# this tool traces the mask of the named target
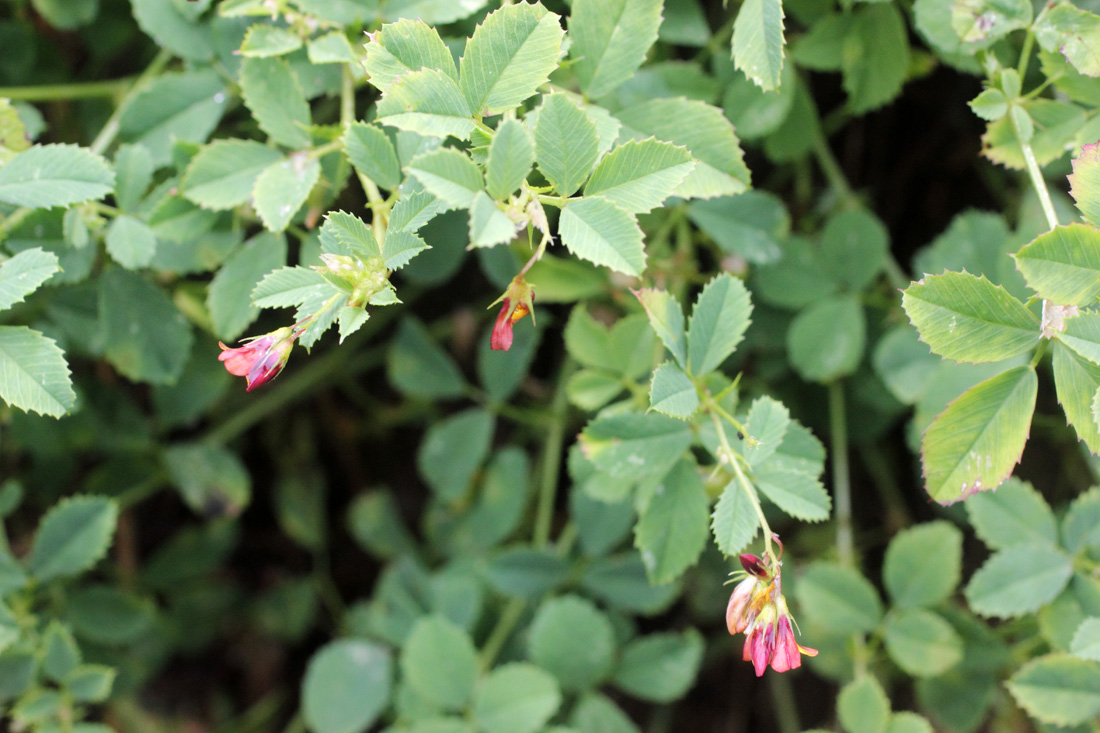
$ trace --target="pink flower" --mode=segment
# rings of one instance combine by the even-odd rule
[[[293,342],[303,331],[285,327],[248,341],[243,347],[230,348],[219,342],[222,352],[218,358],[225,363],[226,369],[233,375],[246,377],[248,391],[267,382],[276,376],[286,364],[293,346]]]
[[[493,350],[509,350],[513,341],[513,324],[528,314],[532,312],[534,296],[531,286],[520,275],[513,279],[503,295],[497,302],[503,301],[492,331],[490,345]]]
[[[757,677],[761,676],[769,665],[778,673],[801,666],[801,655],[816,656],[817,650],[799,645],[795,638],[791,615],[781,591],[779,562],[769,563],[769,558],[761,559],[751,555],[741,555],[741,562],[748,576],[735,587],[729,602],[726,615],[727,627],[731,635],[744,632],[746,636],[743,652],[743,661],[752,661]]]

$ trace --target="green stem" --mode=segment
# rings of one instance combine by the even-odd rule
[[[522,598],[513,598],[503,610],[495,626],[482,647],[479,657],[480,668],[484,671],[490,669],[497,656],[523,614],[526,604]]]
[[[542,468],[533,534],[533,541],[536,547],[547,547],[550,537],[563,448],[568,404],[567,399],[566,384],[573,371],[572,362],[566,361],[562,367],[551,406],[551,427],[544,446],[543,453]]]
[[[1020,140],[1020,146],[1031,182],[1037,193],[1050,230],[1056,228],[1059,223],[1049,192],[1047,185],[1029,142],[1024,141],[1015,116],[1013,116],[1013,122],[1018,140]]]
[[[718,415],[719,407],[711,401],[707,406],[708,411],[715,426],[724,458],[731,465],[740,486],[744,490],[754,509],[763,532],[765,545],[765,554],[774,561],[777,561],[772,548],[772,532],[762,509],[755,489],[741,468],[737,454],[731,448],[722,423]]]
[[[20,226],[23,222],[33,211],[33,209],[27,208],[21,208],[14,211],[3,219],[0,225],[0,242],[3,242],[10,233]]]
[[[860,204],[830,147],[820,124],[816,120],[812,126],[813,148],[814,156],[827,180],[845,206],[851,208],[857,208]]]
[[[887,250],[884,262],[884,267],[891,286],[898,290],[903,290],[910,285],[911,279],[906,273],[891,251]]]
[[[780,733],[798,733],[802,728],[799,718],[796,699],[793,693],[789,676],[778,674],[768,674],[769,689],[773,703],[772,708],[775,712]]]
[[[707,60],[720,49],[729,42],[733,34],[734,26],[737,14],[735,13],[717,30],[713,34],[706,44],[700,51],[693,60],[696,64],[701,64]]]
[[[1030,59],[1034,41],[1035,40],[1034,33],[1031,29],[1028,29],[1021,51],[1021,55],[1019,61],[1017,69],[1021,84],[1023,83]]]
[[[103,154],[110,146],[118,134],[120,127],[120,119],[127,102],[143,89],[153,78],[157,77],[172,58],[172,54],[163,48],[133,84],[122,103],[118,105],[100,132],[90,146],[91,151],[98,154]]]
[[[114,80],[17,87],[0,87],[0,98],[7,98],[14,101],[40,102],[115,96],[126,91],[134,81],[136,77],[126,77]]]
[[[854,565],[851,491],[847,441],[847,431],[843,388],[841,382],[832,382],[828,387],[832,468],[835,504],[837,553],[841,563],[850,567]]]

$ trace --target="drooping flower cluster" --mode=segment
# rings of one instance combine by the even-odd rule
[[[492,350],[509,350],[513,341],[513,324],[533,311],[534,294],[531,286],[526,282],[521,274],[514,278],[502,296],[497,302],[503,301],[492,331],[490,344]]]
[[[793,620],[781,590],[780,563],[767,557],[763,559],[751,554],[743,554],[739,558],[746,575],[735,587],[727,607],[726,618],[728,631],[732,634],[744,632],[746,637],[743,653],[743,661],[752,661],[757,677],[761,676],[769,665],[778,673],[801,666],[801,655],[816,656],[817,650],[799,645],[795,639]]]
[[[293,348],[294,341],[304,330],[291,327],[284,327],[251,340],[243,346],[231,349],[219,341],[222,352],[219,356],[219,360],[224,362],[227,370],[233,375],[246,377],[247,385],[246,391],[250,391],[275,377],[285,365]]]

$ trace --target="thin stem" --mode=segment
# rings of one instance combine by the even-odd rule
[[[482,648],[479,657],[480,668],[486,672],[492,665],[500,651],[523,614],[526,604],[522,598],[513,598],[503,610],[496,624]]]
[[[1056,228],[1059,223],[1049,192],[1047,185],[1029,142],[1024,141],[1018,124],[1014,115],[1013,120],[1017,138],[1020,142],[1020,146],[1031,182],[1037,193],[1050,230]]]
[[[754,487],[748,479],[740,465],[738,456],[732,449],[727,438],[724,427],[718,415],[719,408],[711,401],[708,405],[708,410],[717,432],[723,456],[732,467],[739,484],[750,500],[764,534],[765,548],[765,554],[774,560],[776,560],[772,547],[772,532],[764,514]]]
[[[1023,82],[1028,67],[1035,38],[1033,31],[1029,28],[1025,37],[1024,43],[1021,50],[1021,54],[1018,65],[1017,70],[1021,83]]]
[[[846,207],[855,208],[859,206],[859,200],[853,191],[831,149],[820,124],[813,124],[813,154],[830,185],[835,191]]]
[[[717,30],[713,34],[706,44],[700,51],[693,60],[695,63],[700,64],[707,60],[727,43],[732,36],[737,13],[735,13]]]
[[[773,703],[772,708],[775,712],[780,733],[798,733],[802,728],[799,718],[796,700],[792,690],[789,676],[778,674],[768,674],[769,690]]]
[[[6,217],[0,224],[0,242],[2,242],[9,234],[20,226],[23,222],[33,211],[33,209],[27,208],[21,208],[14,211]]]
[[[566,426],[567,401],[566,384],[573,371],[572,363],[568,361],[563,364],[551,406],[551,426],[544,447],[538,499],[533,534],[533,542],[536,547],[545,547],[549,542],[553,517],[553,512],[559,479],[561,456],[564,445],[564,438]]]
[[[851,491],[847,441],[847,431],[843,388],[841,382],[833,382],[828,386],[831,450],[837,538],[836,540],[838,556],[842,564],[850,567],[854,564]]]
[[[888,278],[892,287],[899,290],[903,290],[910,284],[911,279],[906,273],[891,251],[887,250],[886,256],[884,262],[884,268]]]
[[[121,79],[19,87],[0,87],[0,98],[7,98],[14,101],[41,102],[115,96],[127,90],[134,81],[135,77],[126,77]]]
[[[158,76],[172,58],[172,54],[163,48],[133,84],[122,103],[118,105],[100,132],[90,146],[91,151],[98,154],[104,153],[110,146],[119,132],[121,115],[126,106],[126,103],[145,87],[152,79]]]

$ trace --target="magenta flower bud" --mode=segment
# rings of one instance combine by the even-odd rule
[[[296,331],[290,327],[285,327],[253,339],[243,346],[235,348],[230,348],[219,342],[222,352],[218,358],[225,363],[226,369],[232,374],[246,377],[247,385],[246,391],[250,391],[275,377],[285,365],[293,348],[293,342],[303,331]]]
[[[766,568],[762,560],[758,557],[752,554],[747,553],[739,556],[740,563],[745,571],[756,578],[766,579],[768,575]]]

